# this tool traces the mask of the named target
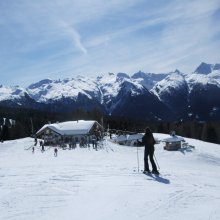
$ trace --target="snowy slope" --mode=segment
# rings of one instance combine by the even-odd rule
[[[2,85],[0,85],[0,101],[9,100],[14,100],[19,99],[23,97],[24,97],[25,93],[26,93],[28,92],[24,89],[18,86],[11,87],[7,87]]]
[[[187,89],[187,84],[185,80],[185,75],[182,73],[178,71],[173,71],[175,72],[171,72],[167,77],[160,81],[153,87],[151,91],[161,99],[164,100],[162,99],[166,98],[166,94],[170,94],[175,95],[175,92],[178,90]],[[166,101],[165,99],[164,101]]]
[[[220,98],[219,100],[220,94],[220,70],[213,70],[213,71],[206,75],[195,73],[192,74],[187,76],[186,79],[188,85],[189,91],[189,104],[191,111],[195,116],[200,118],[203,120],[208,120],[206,119],[215,120],[219,120],[220,118]]]
[[[120,117],[124,117],[136,119],[141,120],[156,120],[165,119],[169,120],[170,111],[155,95],[151,93],[139,82],[139,78],[135,79],[130,77],[124,73],[112,74],[114,73],[109,73],[108,75],[104,75],[97,78],[97,83],[99,86],[101,92],[102,90],[102,104],[105,108],[109,115]]]
[[[175,93],[175,90],[182,90],[182,88],[187,87],[189,88],[189,93],[192,91],[193,87],[197,86],[206,87],[212,85],[220,88],[220,64],[209,64],[201,63],[199,67],[191,74],[184,74],[177,70],[173,72],[170,72],[166,77],[155,84],[151,91],[161,99],[164,95],[169,93],[170,94]]]
[[[207,75],[206,75],[195,73],[192,74],[187,77],[186,78],[190,91],[192,90],[194,86],[198,86],[199,85],[203,87],[210,86],[215,86],[220,88],[220,70],[215,70],[213,71]]]
[[[191,92],[192,91],[194,87],[198,87],[199,86],[203,88],[213,86],[220,88],[220,64],[207,64],[203,62],[200,65],[192,74],[188,74],[186,77],[186,80],[188,84],[189,88],[189,92]]]
[[[217,70],[218,64],[213,65],[209,66],[211,72],[209,72],[206,74],[202,73],[202,66],[208,66],[203,63],[194,73],[190,74],[184,74],[178,71],[171,73],[164,79],[155,84],[151,91],[164,103],[168,105],[175,113],[178,117],[186,119],[190,117],[192,121],[195,117],[198,120],[220,120],[220,98],[220,70]],[[200,70],[200,72],[197,71]]]
[[[185,115],[187,115],[186,111],[188,110],[188,87],[187,83],[185,79],[185,74],[182,73],[176,70],[175,72],[170,73],[167,77],[156,84],[151,91],[154,94],[164,103],[169,106],[177,117],[178,118],[185,118]]]
[[[111,113],[123,99],[125,94],[131,94],[132,96],[136,96],[142,94],[144,89],[142,85],[138,83],[138,81],[129,77],[127,74],[123,73],[113,74],[115,73],[107,73],[109,74],[104,74],[96,78],[97,83],[102,95],[101,103],[103,104],[108,112]]]
[[[131,78],[136,80],[138,83],[142,85],[149,90],[151,90],[157,82],[161,81],[162,80],[167,77],[170,73],[154,74],[156,73],[145,73],[140,71],[136,73],[131,77]]]
[[[118,93],[120,89],[120,83],[119,79],[117,82],[117,75],[113,73],[107,73],[109,74],[104,74],[100,76],[98,76],[96,80],[100,90],[102,94],[101,103],[104,104],[108,105],[112,98],[117,96]]]
[[[192,139],[185,140],[196,148],[188,148],[175,152],[170,152],[163,150],[163,142],[156,145],[156,156],[160,166],[162,175],[158,177],[144,175],[137,172],[137,149],[126,146],[120,146],[105,140],[101,149],[97,151],[86,148],[78,148],[74,150],[58,150],[58,157],[54,157],[52,148],[47,148],[43,154],[38,147],[33,155],[30,150],[25,150],[35,142],[32,138],[16,140],[0,143],[0,219],[21,220],[47,220],[51,219],[58,220],[64,219],[103,220],[134,220],[159,219],[180,220],[209,219],[216,220],[220,218],[220,175],[219,171],[220,163],[220,146]],[[140,160],[140,167],[143,168],[143,148],[139,148],[138,153]],[[163,139],[167,135],[161,134],[154,134],[157,139]]]

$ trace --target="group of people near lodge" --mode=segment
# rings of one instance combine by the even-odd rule
[[[154,160],[154,153],[155,149],[154,146],[156,142],[152,133],[149,127],[148,126],[145,130],[145,133],[142,139],[142,141],[138,141],[138,144],[143,145],[145,146],[144,155],[144,173],[150,173],[159,174],[158,169]],[[68,142],[69,148],[70,149],[75,149],[77,145],[76,143],[78,142],[79,143],[79,147],[90,147],[91,142],[92,143],[92,147],[97,150],[98,140],[99,140],[97,137],[87,140],[88,139],[83,137],[79,140],[78,138],[72,138],[71,141]],[[44,143],[41,139],[40,144],[42,153],[43,152],[45,151],[44,148]],[[54,156],[57,156],[58,150],[56,146],[54,149]],[[59,145],[62,148],[66,148],[67,146],[64,142]],[[149,165],[149,159],[152,167],[152,170],[150,170]],[[37,144],[37,138],[35,138],[35,147]],[[34,153],[34,148],[33,146],[32,152]]]

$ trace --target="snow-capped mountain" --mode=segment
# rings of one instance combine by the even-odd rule
[[[96,81],[99,89],[102,95],[101,102],[105,108],[107,113],[111,115],[131,118],[151,120],[157,120],[167,118],[169,118],[170,111],[169,111],[168,107],[163,104],[155,95],[151,93],[139,82],[140,78],[136,79],[131,77],[124,73],[112,74],[114,73],[109,73],[109,74],[98,77]],[[163,111],[160,110],[163,109]]]
[[[85,77],[76,77],[76,78],[60,80],[54,80],[46,79],[31,85],[27,88],[27,90],[31,98],[38,102],[48,103],[49,102],[53,102],[63,98],[70,98],[76,100],[80,94],[87,96],[88,99],[92,99],[92,97],[95,97],[99,95],[98,92],[97,88],[96,83]]]
[[[146,114],[145,107],[149,105],[148,109],[152,109],[153,106],[163,105],[160,100],[148,91],[143,85],[139,83],[140,78],[136,79],[133,78],[124,73],[120,73],[116,74],[112,73],[104,74],[93,79],[79,76],[71,79],[55,80],[46,79],[31,85],[27,89],[29,96],[37,102],[49,105],[52,110],[62,111],[65,105],[65,111],[73,109],[82,108],[87,110],[97,107],[108,114],[113,115],[130,117],[134,117],[137,112],[138,117],[142,117],[150,119],[161,118],[161,114],[157,113],[162,108],[155,109],[150,112],[150,114]],[[168,110],[164,110],[162,115],[165,113],[168,117]],[[136,108],[141,104],[143,108]],[[131,102],[130,103],[131,99],[135,101]]]
[[[125,96],[129,95],[136,96],[142,94],[144,90],[143,86],[138,83],[130,78],[127,74],[123,73],[113,74],[115,73],[110,73],[108,74],[97,77],[97,83],[99,90],[102,94],[101,98],[101,102],[105,107],[107,111],[111,114],[114,110],[120,101],[125,98]]]
[[[0,106],[17,107],[35,108],[39,109],[40,108],[38,103],[30,97],[27,90],[18,86],[8,87],[0,85]]]
[[[185,74],[177,70],[173,72],[158,74],[138,72],[131,76],[124,73],[115,74],[111,73],[101,75],[95,78],[91,78],[79,76],[69,79],[57,80],[45,79],[31,85],[26,88],[0,86],[0,105],[4,106],[33,108],[38,109],[52,111],[73,111],[80,108],[87,110],[98,108],[106,114],[120,116],[150,120],[174,120],[178,118],[185,118],[193,117],[202,120],[216,119],[220,120],[220,64],[209,64],[201,63],[199,67],[191,74]]]
[[[196,73],[196,72],[190,75],[186,78],[188,84],[189,90],[189,99],[190,109],[192,113],[194,116],[198,116],[198,114],[201,118],[205,118],[220,119],[220,70],[214,69],[209,74],[205,75],[200,74]],[[217,65],[213,65],[213,66],[217,66],[220,64],[215,64]]]
[[[177,71],[169,75],[163,80],[159,82],[155,85],[151,91],[164,103],[168,105],[176,112],[178,116],[185,118],[196,118],[202,120],[212,119],[213,120],[220,120],[220,71],[219,64],[214,65],[202,63],[192,74],[184,74]]]
[[[156,95],[158,96],[158,97],[162,102],[167,104],[178,116],[179,117],[184,117],[186,113],[188,100],[188,87],[187,83],[185,79],[185,75],[177,70],[175,72],[171,72],[166,78],[160,81],[155,85],[151,91]]]
[[[0,85],[0,101],[20,99],[25,96],[25,95],[27,92],[26,90],[18,86],[11,87],[7,87],[2,85]]]
[[[145,73],[140,71],[136,73],[130,78],[137,80],[136,81],[145,87],[149,90],[153,88],[154,85],[158,82],[162,80],[167,76],[170,74],[168,73],[157,74],[153,73]]]

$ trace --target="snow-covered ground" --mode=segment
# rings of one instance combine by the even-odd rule
[[[43,154],[38,147],[33,155],[31,150],[25,150],[35,142],[32,138],[19,139],[21,140],[8,141],[0,144],[0,219],[23,220],[59,220],[63,219],[102,220],[171,219],[175,220],[184,219],[205,219],[220,219],[220,146],[192,139],[185,140],[196,148],[188,148],[173,152],[165,151],[162,143],[156,145],[156,157],[160,167],[161,176],[147,176],[137,170],[137,148],[116,145],[108,140],[104,141],[103,148],[97,151],[86,148],[78,148],[74,150],[58,150],[58,157],[53,157],[53,149],[47,147]],[[143,148],[139,148],[138,153],[140,160],[140,167],[143,168]],[[157,138],[162,139],[167,135],[161,134],[153,134]]]

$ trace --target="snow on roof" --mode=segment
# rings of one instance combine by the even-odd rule
[[[142,139],[143,135],[144,134],[134,134],[130,135],[120,135],[116,137],[118,138],[114,139],[118,142],[126,141],[130,141],[135,140]]]
[[[94,124],[94,123],[98,123],[95,121],[88,121],[80,120],[78,121],[69,121],[60,123],[48,124],[44,125],[37,133],[38,134],[44,130],[45,128],[49,128],[54,131],[62,135],[72,135],[83,134],[87,134],[90,130]]]
[[[117,136],[115,140],[118,142],[125,141],[127,141],[127,135],[120,135],[118,136]]]
[[[143,134],[131,134],[133,135],[128,135],[127,138],[128,141],[142,139],[143,138]]]
[[[162,141],[167,142],[175,142],[184,141],[184,138],[176,136],[176,135],[172,136],[171,136],[162,140]]]

